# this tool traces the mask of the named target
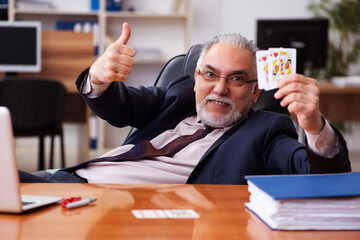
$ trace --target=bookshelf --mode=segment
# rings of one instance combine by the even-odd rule
[[[127,82],[128,85],[152,85],[163,64],[167,62],[173,56],[187,52],[190,46],[192,19],[191,0],[123,0],[122,11],[106,11],[106,0],[99,0],[99,10],[91,10],[91,0],[46,0],[52,4],[52,8],[20,7],[17,3],[21,0],[9,0],[8,5],[8,15],[9,21],[21,20],[34,21],[42,21],[42,30],[51,31],[57,30],[56,25],[58,21],[71,21],[84,23],[89,22],[98,24],[98,31],[94,33],[94,41],[98,43],[98,49],[100,54],[104,51],[109,44],[120,36],[122,23],[126,21],[130,24],[132,31],[132,35],[128,44],[135,48],[139,57],[135,59],[136,66],[133,71]],[[97,149],[90,152],[97,156],[111,148],[120,145],[126,136],[129,129],[115,129],[103,121],[98,119],[96,128],[98,129]]]
[[[8,5],[8,15],[10,21],[19,20],[34,20],[41,21],[45,30],[52,30],[56,29],[56,21],[98,22],[99,28],[98,37],[99,41],[99,53],[103,52],[109,44],[111,40],[117,39],[121,32],[121,23],[126,21],[129,22],[132,28],[133,36],[129,42],[133,47],[139,51],[152,49],[156,49],[161,56],[161,62],[157,56],[152,61],[157,64],[160,62],[164,63],[170,58],[175,55],[186,52],[190,46],[191,18],[191,0],[124,0],[122,11],[106,11],[106,0],[99,0],[99,10],[91,10],[91,0],[78,0],[74,1],[70,0],[46,0],[53,6],[49,8],[39,8],[28,6],[19,7],[18,3],[22,0],[9,0]],[[150,64],[153,62],[147,59],[143,60],[139,59],[138,62],[142,64]],[[74,8],[68,6],[74,5]],[[172,44],[168,44],[170,40]]]

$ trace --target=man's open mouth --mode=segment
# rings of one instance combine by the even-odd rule
[[[229,105],[229,103],[221,101],[210,99],[207,101],[214,103],[214,104],[223,105]]]

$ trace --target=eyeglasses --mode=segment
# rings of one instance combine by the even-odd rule
[[[220,78],[224,78],[229,84],[233,86],[238,87],[245,85],[247,83],[252,83],[257,81],[257,79],[250,80],[246,80],[246,78],[245,76],[240,74],[233,75],[227,76],[229,77],[220,76],[211,71],[205,71],[203,74],[198,68],[198,72],[197,74],[203,77],[203,79],[210,82],[219,81]]]

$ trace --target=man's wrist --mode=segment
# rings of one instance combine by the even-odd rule
[[[332,157],[336,155],[339,151],[339,141],[337,136],[335,132],[327,121],[323,118],[324,122],[324,126],[321,131],[317,134],[312,134],[306,131],[305,132],[306,135],[309,148],[319,155],[331,158]]]
[[[317,135],[321,133],[323,130],[326,124],[325,118],[320,114],[318,118],[315,122],[315,125],[314,123],[311,129],[304,130],[308,133],[313,135]]]
[[[86,94],[88,98],[94,98],[99,96],[104,92],[106,91],[110,84],[105,83],[98,85],[91,82],[91,79],[90,74],[87,74],[86,78],[84,81],[81,92],[82,94]]]
[[[100,85],[104,84],[104,82],[96,80],[96,78],[92,77],[91,72],[90,74],[90,69],[88,75],[88,76],[91,84],[94,85]]]

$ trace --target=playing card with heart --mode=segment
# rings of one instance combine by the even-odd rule
[[[270,48],[269,51],[269,55],[270,59],[269,66],[270,69],[268,75],[269,86],[272,90],[272,88],[276,88],[277,83],[282,77],[287,76],[296,72],[296,49],[290,48]]]
[[[270,53],[266,50],[256,51],[256,59],[257,69],[258,81],[259,89],[267,89],[269,84],[268,81],[268,72],[269,68],[268,61],[268,53]]]
[[[271,90],[277,88],[277,82],[283,77],[291,74],[296,73],[296,49],[290,48],[270,48],[266,50],[257,51],[256,56],[257,66],[257,70],[259,89]]]

